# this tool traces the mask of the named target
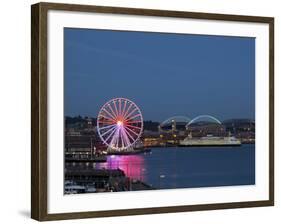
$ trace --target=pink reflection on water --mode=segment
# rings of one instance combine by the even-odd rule
[[[133,179],[144,180],[145,175],[145,171],[146,171],[143,157],[138,155],[121,155],[123,156],[117,155],[109,155],[111,156],[107,156],[107,162],[105,163],[99,163],[97,164],[97,168],[112,169],[118,169],[118,168],[124,171],[126,176]]]

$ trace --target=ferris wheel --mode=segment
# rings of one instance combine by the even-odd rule
[[[97,129],[99,136],[105,145],[107,145],[110,149],[119,150],[119,151],[127,149],[133,146],[137,142],[141,135],[143,130],[143,118],[141,112],[139,108],[135,103],[128,99],[122,98],[114,98],[104,104],[99,112],[97,119]]]

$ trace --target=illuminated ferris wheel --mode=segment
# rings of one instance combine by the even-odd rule
[[[97,129],[99,136],[103,142],[105,144],[111,149],[117,150],[121,151],[129,148],[133,146],[137,142],[141,135],[143,130],[143,118],[140,110],[136,104],[130,100],[123,98],[114,98],[104,104],[99,112],[97,120]]]

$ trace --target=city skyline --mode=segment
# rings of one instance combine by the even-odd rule
[[[212,115],[199,115],[194,117],[182,116],[178,115],[180,116],[173,116],[169,117],[166,119],[161,121],[155,120],[142,120],[145,122],[156,122],[161,123],[165,121],[172,119],[170,118],[184,117],[189,118],[191,120],[202,116],[202,117],[206,116],[205,118],[207,119],[207,116],[211,116]],[[91,118],[89,119],[97,119],[97,117],[92,116],[82,115],[78,114],[78,115],[71,116],[69,115],[65,115],[65,118],[78,118],[80,115],[81,119]],[[221,122],[232,120],[240,121],[247,120],[254,122],[255,122],[255,119],[245,118],[231,118],[223,120],[221,120],[216,117],[213,117],[219,120]],[[214,120],[210,119],[207,120],[210,120],[205,122],[215,122]],[[200,121],[202,120],[197,120]]]
[[[201,114],[209,114],[221,120],[236,118],[244,118],[255,119],[255,38],[170,34],[118,31],[92,30],[65,28],[65,112],[65,116],[85,116],[96,117],[99,110],[106,101],[116,97],[125,97],[134,101],[140,108],[143,114],[144,120],[161,121],[176,115],[184,115],[191,118]]]

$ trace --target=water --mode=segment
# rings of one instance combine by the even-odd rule
[[[106,163],[99,163],[95,164],[95,168],[109,168],[113,169],[120,168],[132,179],[138,179],[158,189],[185,188],[190,187],[224,186],[239,185],[250,185],[255,184],[255,145],[243,145],[240,147],[226,147],[182,148],[175,147],[167,148],[153,148],[150,153],[134,155],[112,156],[108,156]]]

